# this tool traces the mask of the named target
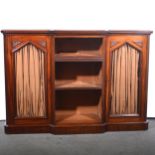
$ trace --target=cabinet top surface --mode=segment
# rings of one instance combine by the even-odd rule
[[[108,34],[106,35],[111,34],[137,34],[142,35],[140,34],[149,35],[154,31],[144,30],[2,30],[1,32],[4,34],[43,34],[64,35],[101,35]]]

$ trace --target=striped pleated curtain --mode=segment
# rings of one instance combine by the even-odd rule
[[[30,44],[29,44],[15,52],[15,68],[16,88],[16,101],[17,113],[17,117],[41,117],[46,115],[45,104],[45,86],[44,67],[44,52],[41,50]]]
[[[127,44],[125,44],[119,48],[112,51],[112,61],[111,66],[112,64],[111,81],[111,114],[137,114],[138,88],[138,76],[139,56],[139,51]]]

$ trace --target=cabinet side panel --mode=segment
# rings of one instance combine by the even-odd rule
[[[14,97],[14,92],[12,91],[13,89],[13,77],[12,79],[13,69],[12,54],[10,49],[11,49],[10,42],[11,38],[10,35],[4,35],[4,52],[5,68],[5,87],[6,103],[6,124],[14,124],[14,103],[13,105]]]

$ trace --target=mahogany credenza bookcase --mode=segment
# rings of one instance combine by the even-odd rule
[[[69,31],[57,30],[53,31],[47,30],[2,30],[4,37],[5,78],[6,92],[6,118],[5,133],[40,133],[47,132],[57,134],[88,133],[96,133],[108,131],[143,130],[148,129],[148,123],[146,119],[147,103],[148,70],[149,48],[149,38],[152,31]]]

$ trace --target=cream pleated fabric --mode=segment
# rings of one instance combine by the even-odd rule
[[[139,52],[134,48],[133,48],[127,44],[126,44],[121,47],[117,49],[112,52],[112,66],[111,85],[111,114],[135,114],[137,113],[138,89],[138,74],[139,56]]]
[[[16,88],[16,96],[17,116],[20,117],[40,117],[45,116],[46,112],[45,107],[45,91],[44,62],[44,54],[41,50],[30,44],[28,44],[15,53],[15,68]]]

